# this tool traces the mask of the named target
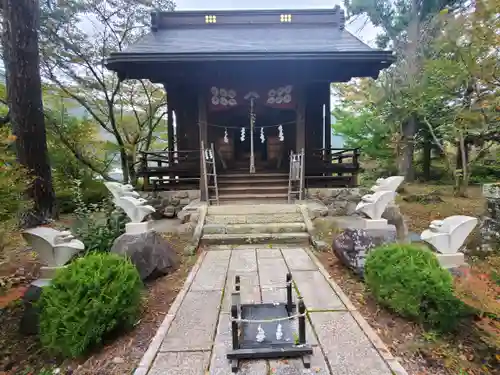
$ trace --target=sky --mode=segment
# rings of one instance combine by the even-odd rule
[[[342,5],[342,1],[338,0],[247,0],[175,0],[177,10],[223,10],[246,9],[290,9],[319,8],[328,9],[332,8],[336,5]],[[345,26],[348,30],[366,43],[374,47],[374,42],[377,31],[371,24],[363,19],[359,19]]]

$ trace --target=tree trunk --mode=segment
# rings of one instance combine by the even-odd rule
[[[23,226],[35,226],[43,223],[54,216],[54,209],[55,197],[52,185],[51,172],[48,156],[42,99],[41,81],[39,67],[38,33],[40,12],[38,0],[2,0],[4,37],[4,62],[6,70],[8,100],[13,131],[16,136],[16,150],[18,161],[29,170],[34,180],[27,193],[34,202],[34,208],[23,220]]]
[[[432,148],[432,138],[431,138],[429,133],[425,132],[424,138],[423,149],[423,180],[428,182],[431,178]]]
[[[416,132],[416,122],[414,118],[410,117],[407,122],[403,126],[403,134],[402,145],[399,157],[398,167],[398,171],[401,176],[405,176],[405,182],[413,182],[415,178],[415,174],[413,162],[414,162],[414,139]]]
[[[456,180],[456,184],[455,195],[462,197],[466,197],[468,196],[469,172],[468,164],[469,162],[469,146],[465,143],[464,139],[463,134],[460,134],[459,139],[457,151],[457,163],[456,168],[460,173],[457,174]]]

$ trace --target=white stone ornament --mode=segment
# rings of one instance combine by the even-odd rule
[[[390,177],[377,179],[376,184],[370,188],[373,192],[379,191],[393,191],[395,192],[404,181],[404,176],[392,176]]]
[[[140,197],[139,193],[133,190],[133,186],[129,184],[123,184],[116,182],[105,182],[104,184],[106,187],[111,193],[113,197],[113,201],[116,206],[117,204],[117,200],[122,197],[124,196],[128,196],[136,198]]]
[[[266,336],[265,337],[265,332],[262,328],[260,324],[259,325],[257,330],[256,341],[260,343],[264,341]]]
[[[147,200],[134,198],[134,197],[125,196],[120,198],[119,197],[118,206],[124,210],[124,211],[130,219],[132,223],[141,223],[147,215],[155,212],[155,208],[149,205],[144,205]]]
[[[227,128],[225,128],[224,133],[224,141],[223,139],[224,143],[228,144],[227,143],[229,142],[228,137],[228,133]]]
[[[265,141],[264,129],[262,126],[260,132],[260,137],[261,143],[264,143]]]
[[[245,141],[245,128],[241,128],[240,137],[240,141],[243,142]]]
[[[395,196],[395,192],[391,191],[378,191],[373,194],[369,194],[362,197],[361,200],[356,207],[356,212],[361,212],[373,220],[380,220],[388,204],[393,200]]]
[[[59,231],[55,229],[46,227],[36,227],[23,231],[22,235],[25,240],[37,254],[42,263],[48,265],[41,267],[40,274],[41,278],[51,278],[56,269],[63,267],[66,264],[77,254],[85,249],[84,243],[77,239],[68,231]]]
[[[478,223],[478,219],[474,217],[455,215],[442,220],[435,220],[430,223],[429,228],[423,231],[420,238],[433,246],[440,254],[452,254],[457,253],[464,243],[467,238]]]

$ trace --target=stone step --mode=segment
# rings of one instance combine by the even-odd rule
[[[219,174],[218,177],[220,179],[266,179],[268,178],[271,179],[288,179],[289,176],[288,173],[256,173],[252,174],[248,173],[225,173],[223,174]]]
[[[292,204],[227,204],[229,205],[209,206],[208,209],[208,215],[265,215],[274,214],[301,213],[299,206]]]
[[[292,244],[300,246],[309,246],[310,237],[308,233],[304,232],[300,232],[296,233],[273,233],[245,234],[204,234],[201,239],[201,245],[217,245],[232,244],[236,245],[251,244]]]
[[[248,195],[252,195],[265,194],[265,195],[272,194],[288,194],[288,186],[281,184],[282,185],[269,186],[265,185],[257,186],[237,185],[229,186],[219,186],[219,196],[230,195],[243,194]]]
[[[288,186],[288,177],[280,178],[272,178],[266,179],[262,178],[256,179],[251,178],[245,179],[238,179],[226,178],[218,177],[218,183],[220,187],[227,185],[228,186],[233,186],[244,185],[248,186],[269,185],[283,185]]]
[[[250,193],[243,193],[239,194],[235,193],[219,193],[219,199],[225,201],[235,201],[235,202],[243,200],[250,200],[254,199],[264,201],[269,199],[276,200],[281,199],[285,203],[288,198],[288,193],[254,193],[256,194]]]
[[[292,233],[305,232],[307,231],[305,223],[264,223],[242,224],[206,224],[203,228],[203,234],[249,234],[282,233]]]
[[[277,214],[271,213],[273,214],[260,214],[238,215],[223,215],[225,214],[217,215],[210,214],[206,216],[205,224],[255,224],[278,223],[303,223],[304,219],[301,213],[275,213]]]

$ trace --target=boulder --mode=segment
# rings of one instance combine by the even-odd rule
[[[157,232],[153,230],[139,234],[123,234],[114,241],[111,252],[123,255],[127,255],[138,270],[142,280],[144,280],[151,276],[154,276],[159,274],[164,275],[170,273],[178,267],[178,258],[176,253],[168,241]]]
[[[332,246],[332,251],[343,264],[354,271],[358,276],[363,277],[365,260],[371,250],[379,246],[396,241],[396,229],[392,226],[388,226],[388,228],[383,230],[344,229],[334,240]]]

